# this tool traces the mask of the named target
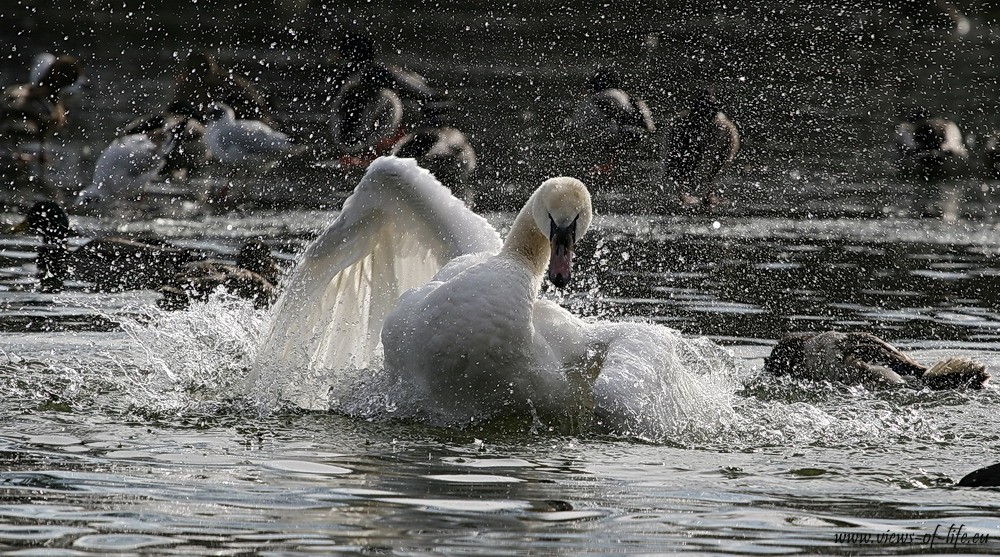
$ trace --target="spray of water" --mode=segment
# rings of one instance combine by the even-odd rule
[[[248,369],[256,353],[266,312],[254,309],[247,301],[230,296],[221,291],[216,293],[204,304],[196,304],[184,311],[165,311],[151,305],[144,305],[114,316],[129,340],[130,350],[106,355],[109,364],[117,369],[117,376],[136,407],[153,412],[174,412],[240,404]]]
[[[593,390],[593,419],[576,422],[581,432],[601,433],[685,446],[707,446],[729,450],[751,450],[758,447],[808,445],[844,446],[871,445],[909,439],[934,442],[945,434],[927,405],[969,403],[967,397],[957,402],[947,393],[902,393],[768,378],[709,339],[690,339],[657,324],[594,321],[594,335],[615,338],[606,353],[594,354],[602,369]],[[248,385],[249,370],[257,352],[268,314],[221,292],[181,312],[165,312],[147,303],[105,312],[104,316],[119,323],[123,332],[115,336],[66,338],[67,350],[52,351],[52,338],[46,346],[57,358],[23,357],[8,349],[0,353],[0,369],[6,370],[0,388],[7,400],[22,400],[37,408],[57,407],[72,410],[165,415],[215,415],[283,412],[285,405],[264,384]],[[422,420],[421,402],[404,384],[375,369],[339,374],[340,380],[331,382],[329,373],[317,374],[317,388],[339,385],[331,399],[331,410],[360,418]],[[538,421],[531,430],[539,433],[552,430]]]

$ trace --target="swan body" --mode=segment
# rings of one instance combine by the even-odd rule
[[[213,103],[208,110],[206,128],[204,134],[205,143],[214,158],[220,162],[230,165],[252,164],[272,161],[285,155],[295,152],[297,148],[286,134],[276,131],[260,120],[237,120],[231,107],[221,103]]]
[[[252,383],[260,390],[309,409],[406,418],[447,426],[510,420],[571,429],[598,418],[605,426],[657,422],[645,433],[656,437],[673,428],[707,426],[731,412],[721,388],[706,386],[698,372],[729,367],[733,361],[710,343],[688,343],[673,330],[651,325],[590,323],[538,295],[545,276],[560,288],[571,280],[573,247],[586,233],[592,218],[590,194],[579,180],[563,177],[546,180],[524,205],[503,242],[489,222],[472,212],[411,159],[384,157],[372,163],[338,218],[307,248],[276,304],[273,319],[255,360]],[[660,355],[645,359],[647,350]],[[686,350],[692,357],[675,357]]]
[[[572,384],[561,372],[562,362],[557,358],[544,331],[534,326],[535,301],[547,266],[552,280],[562,286],[569,280],[573,241],[565,247],[549,247],[557,242],[541,230],[567,230],[570,238],[582,238],[591,221],[591,205],[589,193],[580,181],[570,178],[554,178],[543,183],[520,212],[504,245],[497,254],[471,254],[451,260],[428,284],[405,293],[387,317],[382,334],[386,368],[405,376],[430,399],[447,401],[447,405],[430,410],[450,421],[460,421],[510,408],[533,397],[564,399],[563,408],[573,399]],[[538,406],[543,409],[557,406],[550,401]],[[494,396],[483,396],[484,391]]]

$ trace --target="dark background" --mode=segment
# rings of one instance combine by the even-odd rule
[[[760,5],[756,2],[457,2],[315,2],[131,1],[127,2],[15,0],[0,16],[6,59],[0,59],[0,76],[6,84],[24,78],[31,56],[42,50],[77,53],[88,63],[97,91],[96,110],[116,123],[160,104],[169,96],[169,80],[184,53],[200,47],[217,53],[222,61],[255,78],[290,121],[302,120],[304,92],[323,86],[308,81],[310,66],[329,58],[343,29],[365,29],[375,37],[380,57],[420,72],[461,101],[463,127],[487,146],[486,160],[516,158],[517,144],[535,143],[520,136],[527,133],[551,134],[574,101],[586,76],[599,64],[618,66],[629,78],[632,90],[647,98],[661,121],[679,108],[692,88],[707,85],[717,88],[732,117],[743,127],[750,159],[759,151],[823,154],[853,142],[884,144],[884,131],[914,103],[923,103],[957,118],[967,131],[984,131],[998,125],[993,21],[1000,15],[997,4],[978,0],[954,4],[973,20],[973,33],[961,40],[947,30],[951,23],[927,2],[800,2]],[[111,127],[98,123],[87,132],[103,141]]]

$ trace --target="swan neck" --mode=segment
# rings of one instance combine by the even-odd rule
[[[549,261],[551,248],[549,240],[539,229],[532,215],[532,207],[533,203],[529,202],[522,209],[516,218],[500,253],[508,254],[522,260],[532,273],[539,283],[544,275]]]

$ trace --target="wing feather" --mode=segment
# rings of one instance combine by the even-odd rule
[[[329,387],[337,381],[339,373],[381,366],[380,336],[383,320],[405,291],[426,284],[443,265],[462,254],[499,251],[500,236],[486,220],[475,214],[413,160],[384,157],[374,162],[329,228],[306,249],[276,306],[270,327],[255,361],[254,376],[258,387],[308,409],[329,409]]]

